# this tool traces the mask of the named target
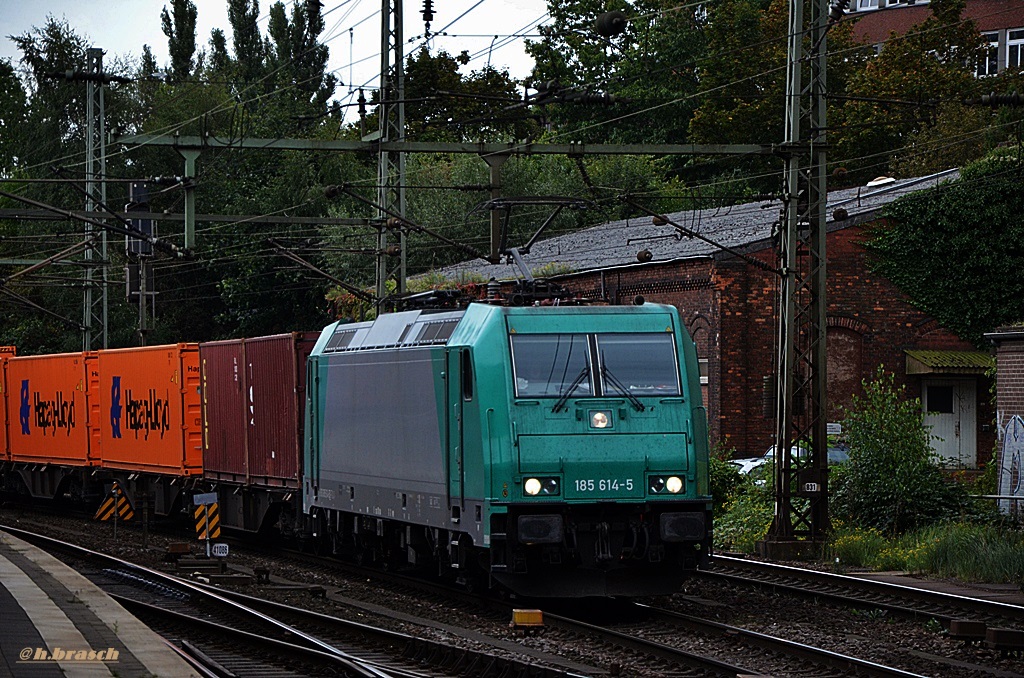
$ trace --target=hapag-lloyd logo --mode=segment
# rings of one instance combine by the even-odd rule
[[[148,389],[146,395],[140,398],[135,398],[132,390],[127,388],[122,391],[122,376],[113,376],[111,386],[111,398],[110,417],[112,438],[122,438],[122,417],[127,430],[133,431],[136,439],[140,438],[140,431],[144,440],[148,440],[150,433],[156,431],[161,438],[170,429],[169,394],[162,398],[157,397],[156,389]]]
[[[57,435],[59,429],[64,429],[65,436],[69,436],[76,424],[74,396],[67,398],[63,392],[57,391],[52,398],[42,396],[39,392],[32,392],[29,378],[21,381],[19,417],[22,435],[31,435],[32,425],[41,430],[44,436],[48,434]]]

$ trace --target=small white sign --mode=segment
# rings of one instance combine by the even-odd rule
[[[217,494],[215,492],[209,493],[197,494],[193,496],[193,502],[195,506],[214,504],[218,502]]]
[[[804,492],[811,493],[815,493],[820,491],[820,484],[812,482],[807,482],[809,483],[804,483],[803,488]]]
[[[829,422],[826,426],[826,431],[827,435],[842,435],[842,427],[841,423],[837,422]]]
[[[212,556],[217,557],[224,558],[228,556],[229,552],[229,545],[225,543],[217,543],[212,545]]]

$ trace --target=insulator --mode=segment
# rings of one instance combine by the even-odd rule
[[[613,103],[613,96],[605,92],[585,92],[572,97],[572,100],[581,103],[609,104]]]
[[[387,256],[396,257],[401,254],[401,247],[397,245],[391,245],[385,248],[384,252]]]
[[[849,3],[849,0],[838,0],[830,6],[829,15],[829,21],[832,23],[836,23],[842,19]]]
[[[329,185],[324,187],[324,193],[325,197],[329,199],[333,199],[337,197],[341,192],[337,185]]]
[[[833,221],[842,221],[846,220],[849,216],[848,211],[844,208],[839,207],[835,209],[833,213]]]
[[[598,34],[604,37],[609,38],[619,35],[625,30],[627,22],[627,17],[622,11],[610,11],[598,15],[596,22],[596,29]]]
[[[1016,90],[1009,94],[997,94],[993,92],[987,95],[983,95],[981,98],[982,105],[987,105],[992,107],[1005,106],[1018,107],[1022,104],[1019,94]]]
[[[491,278],[487,284],[487,294],[488,298],[498,298],[500,294],[501,287],[499,282],[495,278]]]
[[[357,99],[358,104],[358,108],[359,114],[361,118],[365,118],[367,113],[366,109],[366,105],[367,101],[364,94],[364,91],[361,87],[359,90],[359,95]]]
[[[403,226],[403,221],[396,217],[389,217],[386,222],[386,227],[390,229],[399,229]]]
[[[662,226],[668,224],[667,218],[661,215],[654,215],[651,220],[653,225]]]
[[[429,23],[433,21],[434,17],[433,8],[433,4],[432,0],[424,0],[423,3],[422,16],[424,22]]]
[[[651,251],[647,249],[643,249],[638,252],[636,256],[638,261],[644,263],[649,262],[653,259],[653,255]]]

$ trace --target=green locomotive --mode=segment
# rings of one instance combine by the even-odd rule
[[[473,302],[465,310],[407,311],[382,315],[372,322],[331,324],[323,331],[308,361],[303,503],[318,544],[332,550],[348,550],[395,565],[426,566],[471,584],[500,585],[520,594],[536,596],[647,595],[675,592],[688,572],[709,562],[711,542],[707,425],[694,346],[674,307],[651,304],[632,306],[500,306]]]

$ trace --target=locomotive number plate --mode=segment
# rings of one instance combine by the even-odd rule
[[[614,479],[579,479],[575,480],[575,488],[577,492],[588,492],[599,491],[603,492],[614,491],[623,491],[632,492],[634,485],[633,479],[629,478],[624,480]]]

